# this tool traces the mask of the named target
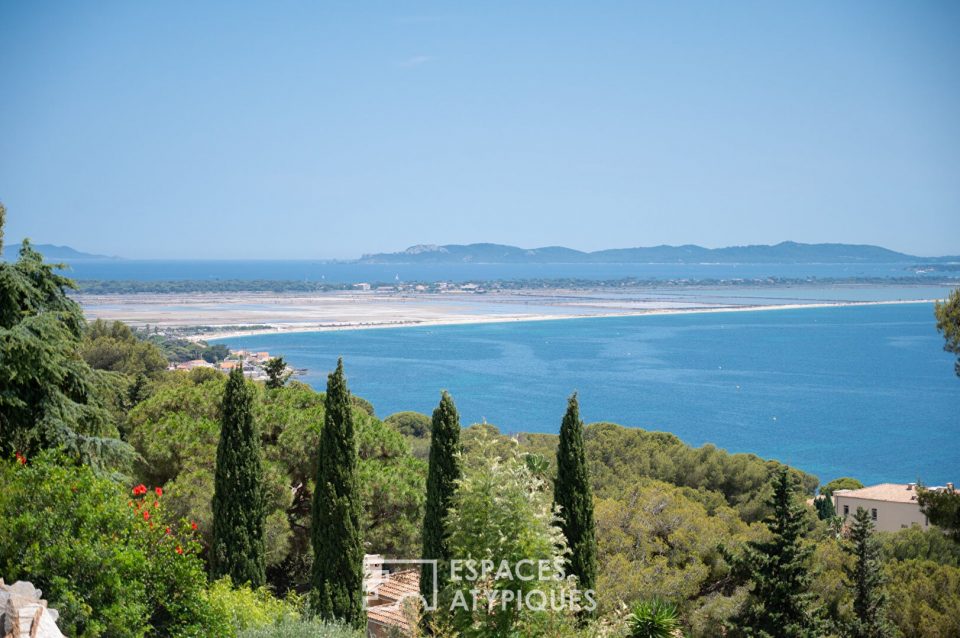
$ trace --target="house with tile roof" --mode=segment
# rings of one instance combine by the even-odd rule
[[[870,514],[877,531],[896,531],[916,524],[925,529],[930,526],[927,517],[921,512],[917,497],[917,484],[904,484],[885,483],[858,489],[836,490],[833,494],[834,504],[837,514],[846,520],[854,515],[860,506]],[[948,483],[946,487],[926,488],[933,490],[953,490],[953,484]]]

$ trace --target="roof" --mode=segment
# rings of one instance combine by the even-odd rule
[[[409,569],[383,575],[383,581],[377,584],[374,595],[377,602],[382,604],[373,603],[367,610],[368,621],[373,623],[395,628],[408,635],[411,630],[409,614],[405,612],[408,607],[405,601],[409,601],[416,606],[420,594],[419,587],[420,573],[418,569]]]
[[[367,609],[367,616],[369,622],[396,628],[404,633],[409,633],[412,628],[409,620],[401,607],[393,605],[380,605],[382,606],[371,607]]]
[[[884,483],[859,489],[844,489],[835,491],[833,495],[838,496],[880,501],[907,503],[916,502],[917,493],[915,484],[904,484]]]
[[[384,581],[377,588],[376,593],[379,598],[389,599],[394,601],[398,601],[409,595],[419,596],[420,592],[419,584],[420,578],[419,570],[415,569],[409,569],[389,574]]]

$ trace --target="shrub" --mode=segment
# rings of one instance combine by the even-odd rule
[[[223,634],[224,624],[207,602],[204,589],[207,581],[190,524],[175,525],[166,521],[161,494],[138,485],[132,497],[123,486],[48,451],[25,464],[0,462],[0,572],[6,580],[30,580],[61,613],[59,624],[65,635],[77,637],[206,636]]]
[[[287,620],[272,626],[249,629],[239,633],[238,638],[364,638],[365,632],[345,627],[341,625],[325,623],[317,620],[309,621],[291,621]]]
[[[253,590],[248,586],[234,588],[228,576],[213,583],[209,588],[208,597],[211,606],[217,615],[226,619],[237,632],[249,629],[255,629],[299,621],[302,601],[294,595],[281,599],[276,598],[265,586]]]

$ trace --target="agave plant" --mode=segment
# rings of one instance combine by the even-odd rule
[[[681,635],[679,631],[680,627],[678,612],[676,606],[670,603],[658,599],[650,601],[640,601],[633,608],[631,614],[627,616],[628,638],[673,638]]]

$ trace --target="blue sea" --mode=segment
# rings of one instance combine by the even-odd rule
[[[263,350],[284,355],[294,367],[309,369],[303,380],[321,390],[338,356],[343,356],[352,392],[371,400],[381,418],[402,409],[430,413],[444,388],[453,393],[464,425],[485,420],[506,432],[557,432],[569,393],[579,391],[583,419],[672,432],[693,446],[709,442],[733,452],[749,452],[776,459],[818,475],[824,482],[840,476],[855,476],[866,483],[923,481],[933,485],[960,479],[960,382],[953,372],[953,357],[942,350],[943,339],[936,333],[931,304],[888,305],[607,318],[253,336],[224,340],[230,347]]]

